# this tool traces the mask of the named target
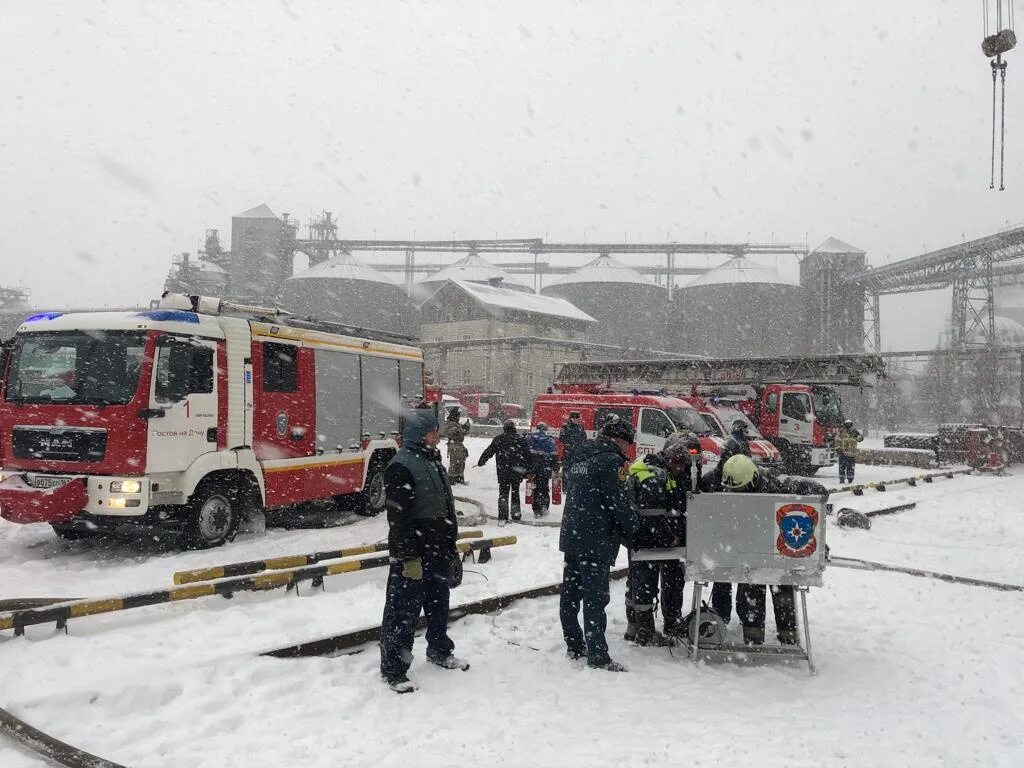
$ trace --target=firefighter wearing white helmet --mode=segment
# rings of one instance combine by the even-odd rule
[[[766,470],[761,472],[750,457],[740,454],[732,457],[705,478],[704,490],[740,493],[780,493],[826,495],[828,491],[821,485],[813,481],[781,477]],[[759,645],[765,641],[766,591],[764,585],[738,584],[736,599],[736,610],[742,624],[744,643]],[[794,587],[772,585],[771,589],[778,639],[782,644],[796,644],[798,640],[796,621]],[[716,584],[717,596],[713,593],[712,609],[728,623],[731,611],[731,585]]]

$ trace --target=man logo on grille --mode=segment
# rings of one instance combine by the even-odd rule
[[[792,503],[780,505],[776,512],[776,524],[778,532],[776,547],[778,553],[786,557],[809,557],[816,551],[817,544],[815,535],[820,515],[815,507],[806,504]]]

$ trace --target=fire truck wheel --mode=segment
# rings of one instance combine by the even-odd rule
[[[190,498],[186,514],[184,533],[186,547],[190,549],[202,549],[220,546],[234,538],[240,522],[239,506],[233,494],[219,484],[211,482],[202,482]]]
[[[63,524],[56,523],[50,524],[55,534],[62,539],[70,541],[85,539],[97,535],[98,531],[88,530],[71,527]]]
[[[379,466],[371,470],[364,492],[364,504],[356,508],[357,514],[364,516],[376,516],[385,509],[385,492],[383,474],[383,466]]]

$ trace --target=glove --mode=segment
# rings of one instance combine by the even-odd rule
[[[477,465],[478,467],[482,467],[485,466],[485,461],[481,459],[481,460],[478,461]]]
[[[422,561],[419,557],[415,559],[404,561],[402,574],[406,579],[421,580],[423,576],[423,568]]]

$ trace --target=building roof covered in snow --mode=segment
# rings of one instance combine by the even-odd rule
[[[650,278],[607,255],[601,255],[586,264],[572,273],[558,277],[550,281],[546,287],[551,287],[557,285],[600,283],[635,283],[655,285]]]
[[[852,254],[864,254],[865,251],[835,238],[830,237],[811,252],[814,253]]]
[[[210,261],[200,259],[192,262],[201,272],[212,274],[221,274],[226,275],[227,271],[220,266]]]
[[[244,219],[280,219],[265,203],[258,206],[236,215],[231,218]]]
[[[288,279],[292,280],[313,279],[324,279],[347,280],[381,283],[388,285],[398,285],[397,281],[388,275],[364,264],[350,253],[343,252],[319,264],[297,273]]]
[[[485,283],[500,278],[505,285],[516,286],[521,289],[533,290],[532,286],[521,277],[507,273],[474,253],[471,253],[462,259],[442,269],[438,272],[428,275],[418,280],[419,283],[439,283],[447,280]]]
[[[425,304],[430,302],[442,292],[454,288],[462,292],[475,302],[493,314],[502,314],[506,311],[514,311],[560,318],[593,324],[597,320],[568,301],[561,298],[529,293],[507,288],[465,281],[449,280],[428,298]]]
[[[756,264],[744,256],[736,256],[723,264],[709,271],[690,282],[683,288],[690,288],[702,286],[746,283],[751,284],[774,284],[792,286],[798,284],[785,278],[773,269]]]

